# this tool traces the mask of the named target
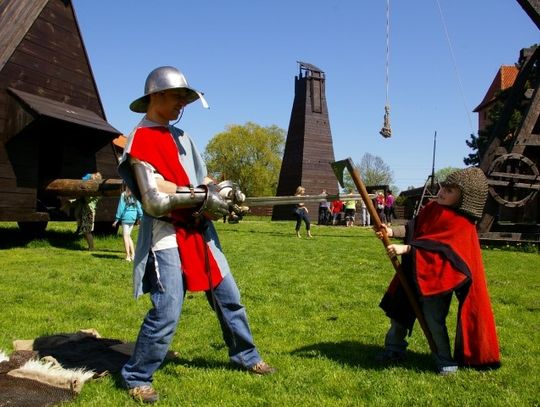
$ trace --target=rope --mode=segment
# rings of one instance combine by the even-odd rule
[[[472,135],[474,131],[469,108],[466,101],[462,82],[457,65],[456,60],[447,27],[445,20],[439,0],[436,0],[444,30],[448,45],[453,65],[458,81],[460,92],[469,123],[471,131]]]
[[[390,0],[387,0],[386,17],[386,55],[385,74],[386,96],[386,106],[390,105],[389,104],[389,66],[390,44]]]
[[[387,0],[386,5],[386,53],[385,76],[386,96],[385,111],[383,124],[383,128],[380,130],[380,134],[384,137],[387,138],[391,137],[392,131],[390,125],[390,118],[389,116],[390,112],[389,97],[389,69],[390,47],[390,0]]]

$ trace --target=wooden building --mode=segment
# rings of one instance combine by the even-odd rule
[[[329,194],[338,194],[338,182],[330,164],[335,161],[331,131],[325,93],[325,75],[322,70],[311,64],[299,61],[299,74],[295,78],[295,95],[289,125],[277,191],[278,196],[294,195],[297,187],[301,185],[305,188],[307,196],[320,194],[323,189]],[[292,218],[293,205],[274,206],[272,220],[286,220]],[[314,203],[307,205],[313,220],[317,218],[318,204]]]
[[[86,173],[100,172],[104,178],[117,178],[117,161],[111,141],[121,133],[107,122],[102,104],[72,4],[70,0],[1,0],[0,5],[0,221],[17,221],[21,225],[46,225],[46,221],[61,219],[61,198],[45,191],[45,187],[53,180],[62,179],[80,180]],[[101,198],[97,212],[97,221],[109,222],[113,220],[117,198]]]
[[[489,114],[495,103],[496,103],[501,92],[512,87],[520,70],[514,65],[502,65],[500,68],[492,82],[482,101],[473,111],[478,114],[478,130],[481,131],[485,130],[487,126],[492,124],[489,118]]]

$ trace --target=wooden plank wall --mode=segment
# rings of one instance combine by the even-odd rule
[[[24,35],[28,30],[49,0],[20,0],[18,1],[4,1],[0,2],[0,71],[9,59],[12,53],[16,48]]]

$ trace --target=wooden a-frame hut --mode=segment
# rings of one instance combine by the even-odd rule
[[[79,180],[87,173],[100,172],[104,178],[117,178],[117,161],[111,141],[121,133],[107,122],[73,7],[70,0],[1,0],[0,5],[0,221],[17,221],[20,225],[44,227],[47,221],[62,218],[61,199],[45,188],[50,182],[58,179]],[[116,198],[102,198],[98,206],[96,221],[110,222],[114,216]]]

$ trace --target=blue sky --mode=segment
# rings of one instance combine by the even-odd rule
[[[422,185],[431,172],[433,137],[437,131],[435,170],[449,166],[463,167],[463,159],[470,151],[464,141],[477,131],[477,115],[471,111],[480,103],[500,66],[515,64],[521,49],[539,42],[539,31],[515,0],[436,0],[390,1],[389,99],[391,107],[392,138],[385,139],[380,136],[386,97],[385,69],[386,57],[386,0],[313,0],[309,2],[282,0],[156,0],[151,2],[138,0],[72,0],[108,121],[121,132],[129,133],[141,116],[128,110],[129,102],[142,95],[146,75],[156,66],[173,65],[181,69],[192,86],[204,92],[211,108],[207,111],[197,102],[187,108],[179,125],[194,138],[202,151],[210,139],[231,124],[242,124],[251,121],[263,126],[276,125],[287,130],[294,96],[294,78],[298,71],[297,61],[310,62],[325,71],[327,103],[336,159],[351,158],[358,163],[365,152],[381,157],[393,170],[395,184],[400,190]]]

